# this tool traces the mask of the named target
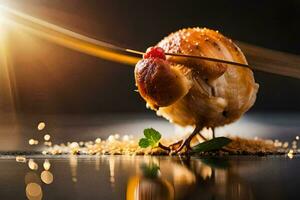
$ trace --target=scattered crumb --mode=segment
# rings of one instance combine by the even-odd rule
[[[33,159],[29,159],[28,163],[28,167],[32,170],[37,170],[38,169],[38,165]]]
[[[67,154],[94,155],[145,155],[149,154],[156,155],[168,155],[168,152],[160,148],[146,148],[144,149],[139,147],[138,142],[139,140],[131,135],[125,135],[121,137],[119,134],[110,135],[106,140],[97,137],[94,141],[88,141],[70,142],[58,144],[52,144],[50,133],[43,136],[45,141],[44,143],[45,147],[42,152],[43,156],[48,154],[53,155]],[[248,139],[237,137],[231,137],[232,141],[230,144],[218,151],[197,153],[197,155],[257,155],[259,156],[272,154],[276,154],[280,155],[285,154],[291,159],[295,153],[300,153],[300,149],[297,148],[297,142],[300,136],[296,136],[296,140],[292,141],[290,149],[290,145],[288,141],[270,140],[265,140],[255,137],[252,139]],[[38,126],[38,130],[43,130],[46,126],[44,122],[40,122]],[[30,139],[28,144],[33,145],[38,143],[38,140]],[[33,170],[35,167],[33,162],[31,162],[32,168]],[[47,170],[47,164],[44,163],[44,169]],[[171,142],[164,138],[164,142],[171,143]]]
[[[38,130],[40,131],[44,129],[46,125],[44,122],[39,122],[38,126],[37,127]]]
[[[29,139],[28,143],[30,144],[28,145],[34,145],[35,144],[35,140],[33,139]]]
[[[49,141],[51,137],[49,136],[51,135],[48,134],[44,135],[44,139],[45,141]]]
[[[43,164],[44,169],[47,171],[50,169],[51,165],[48,159],[46,159]]]
[[[16,156],[16,162],[26,163],[26,158],[23,156]]]
[[[294,155],[294,151],[293,150],[289,150],[288,154],[286,155],[291,159],[292,159]]]
[[[98,137],[95,141],[95,143],[100,144],[101,143],[101,139],[99,138]],[[83,145],[82,143],[81,145]]]
[[[40,142],[37,140],[33,139],[29,139],[28,143],[30,144],[28,145],[36,145]]]
[[[92,155],[143,155],[147,154],[162,155],[168,155],[168,152],[159,148],[155,148],[153,149],[149,148],[143,149],[138,146],[138,140],[128,137],[120,139],[120,137],[115,137],[115,135],[110,135],[107,140],[102,140],[98,137],[94,142],[92,141],[84,142],[80,143],[74,142],[69,142],[66,144],[54,145],[50,147],[46,147],[42,154],[49,154],[53,155],[60,154],[69,154]],[[257,139],[243,139],[245,138],[234,137],[229,145],[218,151],[210,152],[198,153],[201,155],[211,154],[216,155],[256,155],[281,154],[287,154],[291,151],[282,144],[280,145],[277,143],[283,143],[278,141]],[[294,154],[296,151],[291,152]]]
[[[227,151],[232,154],[240,154],[253,155],[258,154],[256,155],[267,154],[276,154],[281,153],[282,149],[280,145],[277,144],[280,143],[276,140],[277,141],[258,139],[248,139],[237,137],[233,137],[235,138],[231,138],[232,142],[224,148],[226,152]]]

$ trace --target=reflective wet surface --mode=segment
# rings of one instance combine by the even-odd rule
[[[285,156],[257,157],[236,156],[218,158],[214,157],[199,158],[195,157],[190,158],[142,156],[74,156],[31,156],[17,162],[14,156],[2,156],[0,160],[0,175],[1,179],[0,186],[0,199],[7,199],[121,199],[165,199],[244,199],[298,199],[299,195],[297,189],[300,184],[300,176],[298,172],[300,165],[300,157],[289,158]]]
[[[105,139],[111,134],[131,134],[137,137],[141,136],[144,128],[152,127],[160,131],[165,138],[178,130],[165,120],[158,118],[154,115],[114,115],[92,116],[18,116],[12,120],[6,116],[1,115],[0,126],[0,199],[28,199],[32,200],[47,199],[106,199],[136,199],[140,200],[179,199],[207,199],[211,200],[226,199],[274,199],[299,199],[300,170],[300,157],[276,156],[261,157],[257,156],[232,156],[219,158],[213,157],[190,158],[145,156],[77,156],[73,155],[55,156],[31,155],[31,151],[41,150],[45,134],[50,134],[52,142],[58,144],[62,142],[94,140],[99,137]],[[247,115],[236,123],[217,130],[217,135],[224,135],[228,134],[251,138],[255,137],[277,139],[288,141],[290,147],[296,136],[300,135],[299,114],[273,114],[262,114]],[[31,137],[40,141],[38,145],[31,146],[27,143]],[[36,127],[40,121],[44,121],[46,126],[41,132]],[[22,155],[16,159],[15,150],[27,155],[25,160]]]

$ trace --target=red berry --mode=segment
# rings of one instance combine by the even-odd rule
[[[160,47],[149,47],[143,57],[144,59],[151,58],[160,58],[166,60],[166,55],[165,57],[164,49],[163,49]]]

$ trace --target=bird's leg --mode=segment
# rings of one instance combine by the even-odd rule
[[[182,143],[179,148],[178,148],[172,153],[176,153],[180,152],[185,146],[187,149],[187,150],[191,150],[190,143],[193,137],[197,134],[199,134],[202,139],[206,140],[206,139],[202,134],[198,133],[202,130],[203,126],[197,125],[196,126],[194,130],[190,136],[185,140]]]
[[[207,137],[206,139],[199,131],[198,135],[205,141],[207,141]]]
[[[158,144],[158,148],[159,147],[164,150],[169,151],[167,152],[171,151],[171,148],[162,144],[159,142]]]
[[[215,128],[213,127],[211,127],[212,131],[212,137],[214,140],[215,136]]]

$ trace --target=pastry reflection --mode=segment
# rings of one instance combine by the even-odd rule
[[[71,174],[72,178],[71,176],[72,182],[76,183],[77,181],[77,167],[78,163],[77,156],[75,155],[70,155],[69,158],[69,163]]]
[[[190,162],[190,167],[194,172],[196,176],[197,180],[197,192],[193,193],[192,197],[195,197],[203,199],[230,199],[234,200],[237,199],[250,200],[254,199],[254,197],[250,185],[248,184],[241,178],[239,176],[226,160],[214,159],[211,158],[207,159],[196,159]]]
[[[229,164],[226,160],[210,159],[193,159],[187,158],[183,160],[179,159],[174,161],[174,158],[170,159],[164,159],[157,162],[151,159],[146,163],[142,163],[138,174],[130,178],[127,185],[127,200],[142,200],[165,199],[236,199],[242,199],[247,200],[254,199],[250,186],[241,179],[231,168]]]
[[[155,200],[153,199],[162,200],[169,200],[174,199],[174,188],[170,182],[165,178],[161,176],[161,171],[159,165],[152,161],[150,163],[146,164],[142,164],[140,169],[141,173],[137,175],[130,178],[129,179],[127,187],[127,195],[126,193],[127,200],[133,200],[137,199],[139,200],[144,199]]]
[[[208,199],[221,200],[225,199],[238,200],[236,199],[250,200],[255,199],[250,185],[242,177],[243,174],[249,174],[251,170],[248,165],[238,163],[234,161],[228,161],[224,158],[185,158],[175,157],[133,156],[129,157],[119,156],[99,157],[87,157],[91,159],[93,164],[86,173],[91,174],[96,177],[101,173],[108,172],[100,179],[94,179],[100,184],[106,184],[110,185],[111,191],[118,193],[119,196],[124,197],[128,200],[169,200],[192,199]],[[37,200],[45,198],[49,195],[45,192],[50,184],[57,186],[61,184],[68,184],[77,185],[77,187],[83,187],[86,183],[83,175],[77,179],[77,175],[80,175],[78,165],[88,158],[75,156],[67,156],[69,166],[68,181],[61,177],[60,173],[55,166],[55,160],[37,159],[16,158],[16,161],[26,165],[25,180],[25,194],[28,200]],[[56,172],[57,178],[54,180]]]

